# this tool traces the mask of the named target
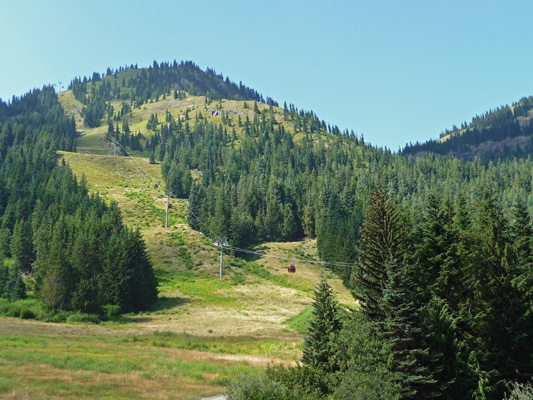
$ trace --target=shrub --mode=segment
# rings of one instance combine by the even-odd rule
[[[382,400],[393,400],[400,399],[402,394],[402,389],[400,385],[397,381],[397,377],[385,368],[377,368],[370,372],[362,371],[357,368],[350,368],[343,376],[340,384],[335,394],[335,398],[341,400],[363,399]]]
[[[22,319],[35,319],[37,315],[34,311],[34,310],[28,307],[24,307],[22,308],[21,308],[19,316]]]
[[[94,314],[89,314],[77,312],[75,313],[70,313],[66,319],[67,324],[68,323],[79,322],[90,323],[94,323],[96,324],[100,322],[100,319],[98,315]]]
[[[58,323],[59,322],[66,322],[67,319],[69,314],[66,312],[61,311],[52,315],[49,321],[52,322]]]
[[[317,369],[308,366],[300,365],[296,367],[285,368],[281,365],[276,366],[270,366],[266,371],[266,376],[270,380],[277,381],[290,388],[296,389],[311,395],[320,396],[329,394],[330,391],[328,385],[329,378],[327,374]]]
[[[51,320],[55,313],[51,310],[41,307],[36,317],[37,320],[47,322],[51,321]]]
[[[313,399],[313,397],[306,395],[295,389],[291,389],[282,383],[277,381],[271,380],[264,376],[243,376],[238,381],[230,384],[226,393],[227,400],[277,400],[281,399],[288,400],[308,400]]]
[[[0,315],[11,317],[27,319],[34,319],[38,316],[42,309],[42,303],[37,300],[31,299],[19,300],[11,302],[6,299],[0,299]]]
[[[121,312],[121,309],[119,305],[106,305],[103,307],[106,317],[110,318],[114,318],[119,316]]]

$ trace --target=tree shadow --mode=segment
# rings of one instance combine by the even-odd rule
[[[190,298],[175,297],[171,297],[161,296],[152,306],[150,311],[159,311],[166,310],[177,307],[183,306],[191,302]]]

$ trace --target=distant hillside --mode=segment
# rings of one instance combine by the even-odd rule
[[[477,158],[487,161],[499,158],[511,158],[528,156],[533,150],[533,126],[530,122],[533,117],[533,96],[523,98],[511,106],[507,105],[487,112],[482,115],[476,115],[468,125],[465,121],[460,128],[454,126],[451,131],[447,130],[443,132],[438,140],[430,140],[425,143],[408,144],[401,152],[405,155],[419,155],[427,153],[452,156],[468,159]]]

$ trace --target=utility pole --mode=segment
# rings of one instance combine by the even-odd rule
[[[223,278],[223,248],[225,247],[229,247],[228,238],[218,238],[214,245],[220,247],[220,280],[224,279]]]
[[[169,201],[169,197],[173,195],[172,191],[166,191],[165,190],[164,195],[167,196],[166,213],[166,221],[165,228],[168,228],[168,219]]]

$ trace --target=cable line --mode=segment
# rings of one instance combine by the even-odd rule
[[[227,249],[238,252],[257,255],[265,257],[275,258],[278,259],[299,262],[310,263],[315,264],[328,265],[340,267],[347,267],[351,268],[358,267],[353,263],[333,262],[312,260],[302,259],[296,259],[293,257],[288,257],[278,256],[260,252],[244,249],[239,248],[231,246]]]

